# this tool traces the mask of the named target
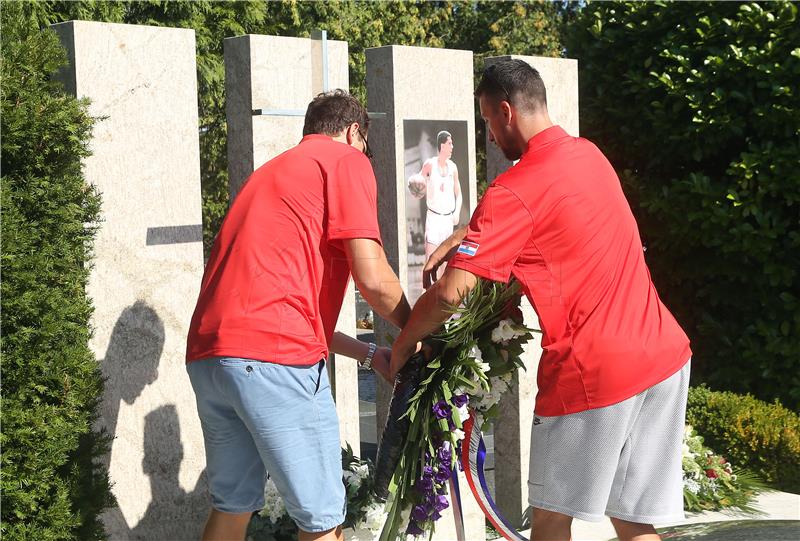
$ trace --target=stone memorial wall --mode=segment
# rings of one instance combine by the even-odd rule
[[[106,379],[99,424],[115,438],[107,461],[118,506],[105,513],[104,520],[110,539],[198,539],[208,510],[203,442],[193,394],[184,366],[186,333],[198,294],[203,268],[195,35],[193,30],[75,21],[53,25],[68,52],[69,67],[60,74],[69,92],[90,99],[89,113],[97,119],[90,148],[92,153],[84,162],[85,177],[102,193],[102,221],[95,241],[93,267],[87,291],[94,305],[92,347]]]

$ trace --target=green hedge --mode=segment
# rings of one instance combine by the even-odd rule
[[[98,195],[83,181],[80,160],[88,154],[87,146],[93,121],[86,113],[86,104],[65,95],[59,84],[51,82],[51,75],[67,58],[55,35],[30,23],[29,4],[8,2],[2,8],[2,63],[0,88],[2,92],[2,289],[2,464],[0,472],[3,499],[0,532],[5,540],[101,539],[105,536],[98,515],[111,501],[107,472],[95,459],[107,451],[108,439],[92,430],[98,401],[102,395],[102,381],[96,360],[88,346],[91,305],[85,291],[89,271],[87,263],[94,234],[93,224],[97,222],[100,202]]]
[[[790,492],[800,493],[800,416],[777,403],[770,404],[759,400],[750,395],[740,395],[729,392],[716,392],[702,386],[690,389],[687,411],[687,423],[693,426],[703,437],[706,445],[729,460],[734,466],[746,468],[755,473],[773,487]]]
[[[648,263],[660,294],[690,335],[694,349],[693,379],[721,389],[750,393],[769,401],[776,397],[792,409],[800,408],[800,113],[800,24],[797,4],[783,1],[760,3],[716,2],[591,2],[576,15],[576,22],[567,27],[567,55],[579,59],[581,132],[600,146],[620,173],[645,238]]]

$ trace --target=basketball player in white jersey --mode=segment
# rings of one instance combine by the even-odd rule
[[[411,176],[408,181],[410,191],[416,197],[426,196],[427,211],[425,223],[425,256],[426,262],[439,245],[453,233],[454,226],[458,224],[462,202],[457,166],[451,159],[454,147],[452,136],[448,131],[440,131],[437,135],[438,156],[429,159],[424,162],[420,173]]]

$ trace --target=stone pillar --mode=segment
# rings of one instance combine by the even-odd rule
[[[528,507],[528,481],[530,441],[535,399],[537,389],[536,378],[541,352],[541,336],[537,334],[527,346],[523,357],[527,370],[519,370],[519,386],[513,389],[500,403],[501,412],[495,422],[495,472],[496,502],[503,515],[518,526],[522,523],[523,513]],[[524,60],[538,70],[545,84],[550,118],[573,136],[578,136],[578,81],[577,60],[569,59],[513,55],[486,58],[486,66],[502,60],[516,58]],[[489,182],[512,165],[497,147],[487,141],[487,172]],[[532,328],[539,329],[539,320],[527,299],[523,298],[522,307],[526,324]]]
[[[305,110],[314,96],[323,91],[322,41],[313,39],[255,35],[246,35],[224,39],[224,51],[226,79],[229,175],[231,199],[235,198],[242,184],[253,171],[267,161],[297,144],[302,138]],[[339,363],[332,353],[328,366],[339,419],[342,445],[350,444],[357,452],[360,446],[357,365],[353,360],[344,358]],[[349,89],[347,42],[329,40],[326,44],[329,89]],[[352,337],[356,336],[355,294],[352,283],[348,288],[336,329]],[[255,109],[284,111],[283,115],[252,115]]]
[[[103,516],[110,539],[198,539],[210,503],[203,473],[205,462],[202,436],[193,393],[184,366],[186,335],[202,278],[203,260],[195,37],[194,30],[76,21],[53,25],[68,52],[70,64],[61,74],[69,92],[90,99],[89,113],[98,119],[93,132],[91,155],[83,161],[86,178],[102,192],[102,220],[95,244],[93,267],[87,291],[94,304],[92,347],[107,379],[98,423],[115,437],[107,462],[118,506]]]
[[[468,176],[469,196],[464,198],[464,205],[472,211],[476,204],[473,77],[473,54],[469,51],[399,46],[387,46],[366,50],[368,107],[371,112],[386,112],[386,118],[373,120],[370,129],[370,145],[375,155],[374,165],[378,181],[378,199],[381,230],[385,251],[406,292],[409,284],[408,257],[409,249],[406,200],[407,184],[406,166],[404,156],[404,120],[438,120],[446,122],[461,121],[466,125],[466,140],[455,143],[466,149],[468,171],[458,173]],[[472,541],[485,539],[484,517],[477,504],[468,492],[466,481],[461,473],[460,482],[467,540]],[[379,382],[377,404],[378,438],[385,422],[391,389],[385,383]],[[438,523],[435,539],[455,539],[452,513],[450,508]],[[387,332],[397,335],[397,330],[376,316],[376,339],[384,343]]]

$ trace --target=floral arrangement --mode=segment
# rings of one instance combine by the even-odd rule
[[[405,415],[409,422],[409,429],[389,486],[390,495],[386,504],[387,518],[379,537],[380,541],[393,540],[403,535],[419,536],[431,534],[443,511],[452,505],[448,495],[448,483],[460,466],[459,448],[464,437],[463,425],[470,415],[470,408],[481,413],[484,420],[495,415],[501,397],[515,381],[517,369],[524,366],[520,358],[524,345],[532,336],[532,330],[524,327],[520,304],[519,284],[515,281],[505,284],[480,280],[433,339],[438,345],[438,352],[422,368],[421,381],[408,403]]]
[[[390,541],[407,536],[431,535],[443,511],[451,506],[449,483],[460,466],[459,449],[464,439],[464,424],[474,412],[483,422],[497,415],[500,398],[515,383],[524,345],[535,331],[524,326],[520,304],[519,284],[513,281],[507,285],[481,280],[433,338],[437,352],[421,368],[419,383],[407,402],[403,417],[409,424],[403,439],[399,460],[390,476],[388,501],[375,499],[375,478],[372,463],[355,457],[350,447],[342,450],[343,479],[346,487],[348,512],[344,526],[370,530],[378,541]],[[751,505],[754,497],[765,488],[751,473],[735,469],[729,462],[705,447],[701,438],[687,425],[683,445],[684,498],[686,511],[732,509],[744,512],[755,512]],[[269,480],[265,489],[266,503],[264,510],[251,522],[247,539],[284,541],[296,538],[296,529],[273,483]]]
[[[745,470],[736,469],[723,457],[715,454],[703,444],[703,438],[697,434],[691,426],[686,425],[682,450],[684,501],[685,510],[691,512],[714,511],[725,509],[734,510],[745,513],[755,513],[758,511],[750,505],[757,494],[765,490],[764,486],[755,475]]]
[[[352,448],[348,445],[342,452],[343,481],[346,489],[347,509],[344,527],[365,528],[378,532],[386,520],[383,503],[375,501],[372,495],[373,465],[369,460],[363,460],[353,454]],[[289,515],[276,486],[272,480],[268,479],[265,486],[265,504],[263,509],[251,519],[247,534],[248,541],[293,541],[297,539],[297,527]]]

